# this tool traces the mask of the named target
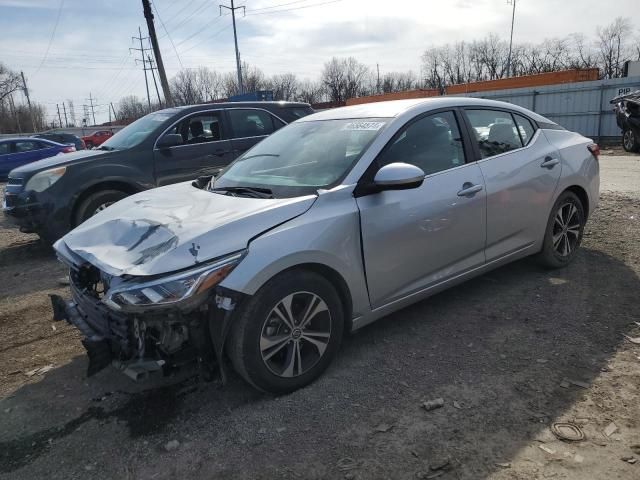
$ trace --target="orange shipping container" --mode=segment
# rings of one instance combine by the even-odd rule
[[[598,80],[599,76],[599,71],[596,67],[591,69],[580,69],[560,71],[515,77],[486,81],[475,82],[464,84],[453,85],[446,87],[446,92],[451,95],[495,90],[521,88],[587,81]]]
[[[414,90],[398,92],[376,95],[354,98],[349,99],[346,101],[346,105],[353,105],[376,102],[394,100],[411,99],[431,97],[438,96],[440,92],[436,89],[421,89],[417,90]]]

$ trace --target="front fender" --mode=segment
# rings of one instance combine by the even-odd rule
[[[330,268],[342,277],[349,291],[351,299],[353,318],[358,317],[370,310],[361,251],[359,219],[359,213],[351,192],[323,192],[308,212],[254,239],[249,245],[247,256],[241,262],[221,284],[223,287],[249,295],[254,294],[273,277],[288,269],[313,264]]]

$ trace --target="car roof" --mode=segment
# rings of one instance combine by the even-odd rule
[[[154,112],[155,113],[175,113],[187,110],[193,110],[195,111],[203,109],[220,108],[240,108],[244,107],[253,108],[261,108],[272,107],[281,108],[300,107],[302,108],[311,106],[307,103],[301,102],[279,101],[244,101],[240,102],[232,102],[210,103],[172,107]]]
[[[392,118],[413,111],[417,114],[441,108],[450,108],[464,106],[503,108],[522,113],[538,121],[554,123],[535,113],[514,104],[498,101],[467,97],[444,96],[440,97],[386,101],[355,105],[326,110],[301,118],[299,122],[340,119],[373,118]]]

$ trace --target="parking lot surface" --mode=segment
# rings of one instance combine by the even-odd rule
[[[564,270],[542,270],[532,258],[508,265],[392,315],[347,338],[336,361],[316,383],[287,396],[275,397],[258,393],[233,374],[224,388],[216,381],[203,383],[191,373],[138,386],[110,369],[85,379],[86,362],[78,334],[69,326],[51,323],[48,293],[67,294],[64,269],[33,235],[21,234],[0,221],[0,478],[31,479],[182,479],[186,478],[309,479],[524,479],[557,478],[568,479],[640,479],[640,346],[624,336],[640,338],[640,213],[640,156],[601,156],[602,203],[587,225],[582,249],[574,263]],[[560,442],[549,429],[555,422],[570,422],[584,434],[583,441]],[[443,398],[444,406],[426,411],[423,402]]]

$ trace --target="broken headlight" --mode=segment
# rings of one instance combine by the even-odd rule
[[[107,292],[103,302],[113,308],[120,310],[135,309],[139,307],[145,307],[164,306],[177,303],[204,292],[218,284],[231,272],[244,256],[244,251],[223,258],[215,262],[182,272],[170,275],[166,277],[148,281],[138,281],[122,283],[117,287]]]

